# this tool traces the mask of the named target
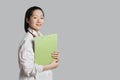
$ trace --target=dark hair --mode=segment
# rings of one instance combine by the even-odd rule
[[[27,18],[29,20],[34,11],[34,10],[39,9],[41,11],[42,11],[44,17],[44,12],[40,7],[34,6],[32,7],[30,7],[26,12],[24,22],[24,26],[25,32],[28,32],[29,25],[26,21]]]

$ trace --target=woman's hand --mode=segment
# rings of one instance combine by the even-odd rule
[[[52,57],[54,58],[54,61],[50,64],[52,69],[57,68],[59,64],[59,51],[55,51],[52,53]]]
[[[52,53],[52,57],[56,60],[57,63],[59,60],[59,51],[55,51]]]
[[[43,71],[54,69],[58,67],[59,63],[57,60],[54,60],[51,64],[47,65],[46,64],[43,68]]]
[[[58,51],[54,51],[52,54],[52,56],[54,59],[54,60],[51,64],[44,66],[43,71],[48,70],[54,69],[58,67],[59,65],[59,52]]]
[[[59,66],[59,62],[56,60],[54,60],[50,65],[50,69],[54,69],[58,67]]]

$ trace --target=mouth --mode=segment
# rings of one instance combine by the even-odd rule
[[[36,24],[36,26],[41,26],[43,24]]]

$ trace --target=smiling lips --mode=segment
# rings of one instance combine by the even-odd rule
[[[37,26],[41,26],[43,24],[36,24]]]

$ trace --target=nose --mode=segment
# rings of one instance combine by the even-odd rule
[[[39,19],[36,21],[39,23],[41,23],[41,20]]]
[[[43,21],[40,19],[38,19],[37,22],[40,23]]]

